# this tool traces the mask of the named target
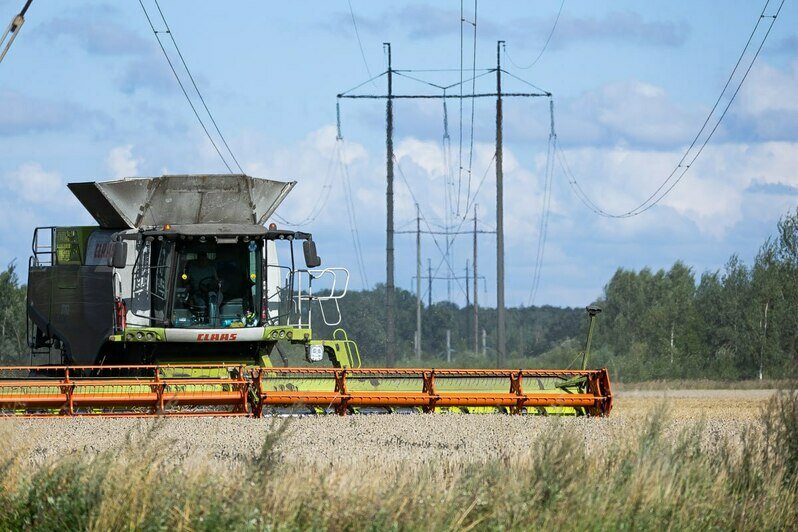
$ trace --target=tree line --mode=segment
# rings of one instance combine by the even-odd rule
[[[644,269],[638,272],[619,268],[605,288],[603,298],[597,303],[605,309],[597,335],[597,361],[615,368],[625,380],[702,377],[723,379],[790,378],[796,377],[798,365],[798,211],[779,220],[776,233],[762,245],[752,266],[745,265],[735,254],[721,270],[702,273],[697,281],[693,270],[681,262],[676,262],[668,271]]]

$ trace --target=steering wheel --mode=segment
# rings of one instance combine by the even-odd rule
[[[213,276],[209,276],[200,280],[198,284],[198,289],[200,292],[207,293],[213,291],[217,288],[217,281]]]

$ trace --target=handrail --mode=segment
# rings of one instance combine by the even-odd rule
[[[303,270],[297,270],[299,279],[297,297],[301,318],[302,301],[308,301],[308,326],[312,327],[312,305],[314,301],[318,302],[323,322],[329,326],[338,326],[342,320],[339,301],[347,294],[350,277],[348,269],[341,267],[331,267],[330,268]],[[320,280],[326,277],[331,277],[331,282],[328,294],[325,290],[323,295],[313,294],[313,280]],[[335,312],[338,316],[334,319],[328,319],[324,304],[325,301],[332,301],[335,306]],[[308,277],[306,295],[302,290],[302,281],[303,274]],[[344,286],[339,286],[339,274],[344,279],[340,283]]]
[[[44,226],[40,227],[35,227],[31,245],[33,264],[35,266],[50,266],[54,265],[55,261],[56,246],[55,243],[55,226]],[[49,230],[49,242],[40,243],[39,233],[41,229],[43,234],[45,230]],[[50,261],[44,261],[40,260],[40,256],[47,256]]]

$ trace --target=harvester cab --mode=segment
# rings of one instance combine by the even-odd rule
[[[349,275],[345,268],[322,268],[311,234],[263,225],[295,184],[235,175],[194,175],[69,184],[69,188],[98,222],[97,226],[36,228],[33,240],[33,253],[29,265],[28,312],[32,352],[49,357],[47,361],[74,365],[215,363],[272,366],[272,356],[278,354],[283,364],[289,363],[279,342],[303,345],[306,362],[320,362],[327,358],[334,367],[360,367],[357,346],[339,329],[330,340],[313,337],[314,312],[328,327],[340,324],[338,302],[347,291]],[[297,265],[295,247],[301,241],[305,265]]]

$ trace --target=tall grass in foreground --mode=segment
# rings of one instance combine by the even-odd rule
[[[256,529],[297,530],[318,529],[361,530],[574,529],[578,530],[655,529],[795,529],[798,525],[798,392],[776,396],[771,402],[762,422],[733,441],[721,441],[708,450],[700,424],[675,436],[664,436],[665,418],[661,412],[651,416],[632,438],[586,453],[588,443],[569,435],[567,423],[552,423],[550,435],[516,454],[483,464],[407,464],[406,470],[371,462],[356,466],[298,464],[285,458],[291,449],[280,449],[280,428],[271,433],[260,455],[239,467],[190,460],[176,465],[170,458],[170,448],[154,449],[133,438],[123,450],[94,457],[67,456],[46,465],[33,467],[18,457],[18,449],[7,446],[0,451],[0,529],[177,530]]]

